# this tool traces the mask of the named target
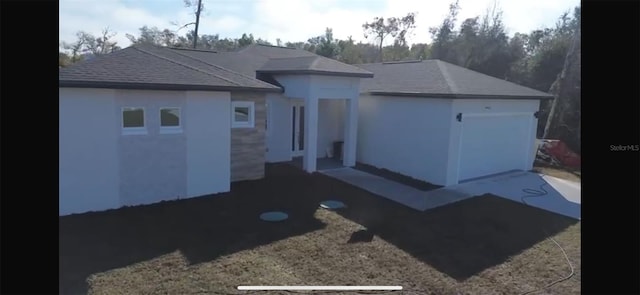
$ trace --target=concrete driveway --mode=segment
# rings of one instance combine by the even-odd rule
[[[489,193],[518,202],[524,202],[528,205],[580,220],[581,216],[581,187],[580,183],[531,172],[517,171],[502,174],[428,191],[423,191],[368,173],[350,168],[341,168],[319,172],[321,173],[356,186],[380,196],[420,211],[424,211],[469,198]]]
[[[459,194],[461,193],[470,196],[474,196],[488,193],[519,202],[524,202],[528,205],[563,215],[580,220],[581,218],[581,183],[570,181],[546,175],[530,172],[517,171],[473,181],[439,189]]]

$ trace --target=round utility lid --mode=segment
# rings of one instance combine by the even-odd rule
[[[261,220],[273,222],[280,221],[284,220],[288,218],[288,214],[285,213],[280,211],[273,211],[269,212],[261,213],[260,218]]]
[[[334,210],[339,209],[347,207],[346,206],[343,202],[335,200],[328,200],[320,203],[320,206],[325,209]]]

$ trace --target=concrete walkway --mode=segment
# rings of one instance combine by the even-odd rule
[[[423,191],[374,175],[351,168],[342,168],[330,170],[320,171],[320,173],[361,188],[379,196],[392,200],[416,210],[423,211],[480,195],[489,193],[522,203],[522,197],[540,193],[543,196],[526,197],[525,201],[528,205],[577,219],[581,219],[580,210],[580,198],[581,192],[580,183],[565,180],[553,177],[530,172],[517,171],[428,191]]]
[[[464,193],[458,193],[454,191],[440,191],[441,189],[429,191],[424,191],[371,174],[351,168],[345,168],[329,170],[319,171],[321,173],[363,189],[380,196],[397,202],[417,210],[422,211],[444,205],[471,197]]]

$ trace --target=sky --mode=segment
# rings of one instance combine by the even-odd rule
[[[366,42],[362,27],[363,23],[372,21],[374,17],[401,17],[410,12],[416,12],[416,27],[408,38],[409,43],[430,43],[431,39],[429,28],[439,25],[447,15],[449,4],[454,0],[203,0],[205,9],[201,16],[199,34],[218,34],[222,38],[238,38],[244,33],[252,33],[255,38],[265,39],[275,44],[277,38],[285,42],[305,41],[311,37],[323,35],[326,27],[332,28],[335,39],[347,39],[350,35],[354,40]],[[117,34],[113,37],[122,48],[131,45],[125,34],[139,35],[139,27],[145,26],[176,30],[182,25],[194,21],[193,9],[185,7],[183,0],[59,0],[59,41],[72,42],[76,40],[75,33],[82,30],[97,36],[106,27]],[[503,12],[503,20],[510,35],[517,32],[525,32],[554,25],[561,14],[580,4],[580,0],[459,0],[460,10],[458,17],[458,25],[466,18],[482,15],[496,3]],[[190,28],[186,28],[177,32],[182,35]]]

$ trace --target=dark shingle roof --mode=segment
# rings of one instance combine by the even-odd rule
[[[317,56],[317,55],[308,51],[296,48],[275,46],[258,44],[253,44],[240,49],[236,52],[247,54],[260,56],[265,57],[269,59],[274,58],[289,58],[294,57],[313,56]]]
[[[552,98],[552,95],[533,89],[467,69],[453,64],[438,60],[427,60],[423,61],[367,64],[361,64],[357,66],[375,73],[373,79],[365,79],[361,81],[361,92],[376,95],[409,96],[452,98],[513,98],[536,99]]]
[[[214,54],[206,52],[200,52],[173,48],[172,51],[195,58],[204,62],[214,64],[249,77],[256,77],[256,69],[262,66],[269,59],[260,56],[256,56],[248,54],[244,54],[235,52],[223,52]]]
[[[255,77],[257,72],[265,73],[318,74],[342,75],[364,77],[372,77],[371,73],[362,69],[320,56],[302,49],[257,44],[253,44],[234,52],[227,52],[212,54],[208,52],[196,51],[187,49],[173,48],[171,50],[203,61],[218,65],[223,67],[248,76]]]
[[[301,49],[254,44],[234,52],[225,52],[217,53],[213,51],[162,47],[147,45],[136,45],[64,68],[59,70],[59,85],[63,87],[139,88],[144,89],[191,90],[227,90],[242,89],[262,91],[282,91],[275,83],[267,83],[256,78],[259,73],[262,80],[269,81],[269,74],[278,73],[301,74],[320,74],[341,76],[372,77],[372,73],[357,67],[326,58]]]
[[[102,56],[67,67],[59,70],[59,85],[65,87],[133,88],[151,89],[184,90],[232,90],[281,91],[278,87],[254,78],[254,76],[247,76],[230,70],[212,63],[208,63],[176,52],[167,48],[145,45],[136,45]],[[216,55],[211,52],[205,54]]]
[[[312,56],[295,57],[281,58],[275,58],[269,60],[257,71],[263,73],[278,73],[301,74],[315,74],[341,76],[364,77],[373,77],[372,73],[363,69],[321,56],[316,55]]]
[[[173,48],[171,50],[200,60],[218,65],[250,77],[256,77],[256,71],[260,68],[272,58],[300,57],[305,56],[317,56],[314,54],[304,50],[293,48],[272,46],[257,44],[253,44],[232,52],[221,52],[213,55],[209,52],[197,51],[189,49]]]

